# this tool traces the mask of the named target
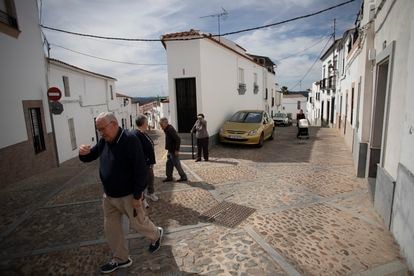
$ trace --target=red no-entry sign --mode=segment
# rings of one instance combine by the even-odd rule
[[[48,99],[51,101],[55,101],[54,102],[59,100],[60,99],[61,99],[62,94],[59,88],[55,87],[50,87],[47,92]]]

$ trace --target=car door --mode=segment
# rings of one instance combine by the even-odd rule
[[[264,130],[265,136],[266,138],[270,136],[271,135],[271,131],[273,130],[270,117],[268,116],[267,112],[264,112],[264,117],[263,115],[264,119],[263,121],[264,123]]]

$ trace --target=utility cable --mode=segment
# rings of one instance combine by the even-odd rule
[[[99,57],[84,53],[80,52],[67,48],[66,47],[54,44],[49,44],[56,47],[64,49],[75,53],[93,58],[99,59],[101,60],[108,61],[116,63],[126,64],[130,65],[149,66],[164,66],[168,64],[152,64],[138,63],[134,63],[130,62],[120,61],[109,59]]]
[[[250,28],[237,31],[230,32],[222,34],[220,36],[224,36],[236,34],[249,31],[256,30],[279,25],[305,18],[314,16],[325,12],[336,8],[350,3],[356,1],[354,0],[350,0],[345,2],[344,2],[334,6],[312,13],[306,15],[300,16],[275,23],[265,25],[257,27]]]
[[[315,43],[308,47],[297,52],[293,54],[291,54],[280,59],[276,59],[277,62],[279,62],[283,60],[287,59],[291,57],[296,56],[299,54],[304,52],[310,49],[319,44],[327,38],[328,36],[325,36],[323,37]],[[329,38],[332,36],[333,35],[329,35]]]
[[[291,88],[289,89],[292,90],[303,81],[312,69],[317,62],[321,57],[329,43],[333,37],[332,35],[328,40],[327,42],[314,62],[311,66],[307,71],[303,77]],[[334,42],[335,44],[335,41]]]
[[[289,19],[274,23],[256,27],[230,32],[218,35],[203,36],[199,37],[187,38],[169,38],[168,41],[182,41],[187,40],[202,39],[206,37],[216,37],[225,36],[256,30],[270,27],[279,25],[298,20],[314,16],[325,12],[339,7],[350,3],[356,0],[348,0],[348,1],[338,4],[316,12],[304,15]],[[45,29],[61,32],[73,35],[103,39],[114,40],[132,41],[143,42],[158,42],[163,41],[162,39],[132,38],[113,37],[103,36],[94,35],[75,32],[65,30],[51,27],[41,24],[40,26]]]

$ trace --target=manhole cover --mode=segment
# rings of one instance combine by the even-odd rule
[[[223,201],[207,211],[201,214],[199,217],[207,222],[213,222],[230,228],[234,228],[247,218],[253,213],[255,212],[255,209],[248,207],[229,202]]]

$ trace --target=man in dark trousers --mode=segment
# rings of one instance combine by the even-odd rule
[[[173,181],[173,170],[175,166],[180,176],[179,182],[186,181],[188,180],[186,175],[181,166],[181,163],[179,157],[179,152],[181,140],[176,131],[174,127],[168,123],[168,119],[164,117],[161,118],[159,123],[161,127],[165,133],[165,148],[168,152],[167,157],[166,170],[166,174],[167,178],[162,181],[165,182],[169,182]]]
[[[101,138],[95,146],[85,145],[81,145],[79,149],[79,157],[82,162],[90,162],[100,157],[100,167],[99,172],[104,190],[103,201],[104,223],[105,236],[112,251],[113,259],[109,262],[101,267],[101,273],[110,273],[120,268],[127,267],[132,264],[122,228],[121,219],[122,215],[126,215],[129,218],[131,227],[138,232],[152,241],[148,249],[152,253],[159,249],[163,233],[162,227],[156,227],[146,214],[143,204],[143,192],[146,187],[146,180],[147,174],[145,160],[141,144],[138,138],[132,133],[119,127],[118,122],[113,113],[105,112],[98,115],[96,119],[96,129],[100,132]]]

